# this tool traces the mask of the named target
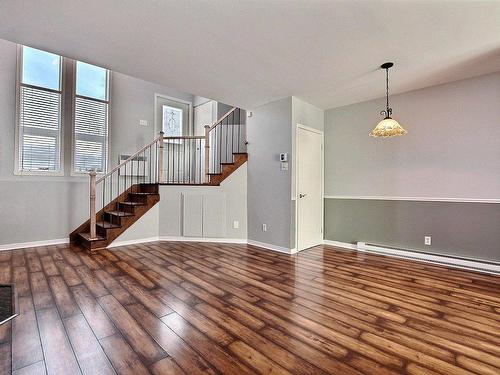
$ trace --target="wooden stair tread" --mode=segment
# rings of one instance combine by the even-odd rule
[[[96,235],[96,238],[92,239],[91,240],[90,232],[85,232],[83,233],[79,233],[79,237],[80,236],[85,240],[90,242],[106,240],[106,238],[98,235]]]
[[[115,224],[105,221],[99,221],[95,224],[105,229],[109,229],[120,228],[121,226],[122,225]]]
[[[106,214],[109,214],[115,216],[123,217],[134,216],[134,214],[123,211],[105,211]]]
[[[123,202],[119,202],[119,204],[127,205],[132,206],[143,206],[147,204],[140,202],[125,201]]]

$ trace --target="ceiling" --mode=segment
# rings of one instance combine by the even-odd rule
[[[500,70],[500,1],[442,1],[408,0],[404,1],[248,0],[80,0],[0,0],[0,38],[21,43],[106,67],[116,71],[198,95],[212,98],[249,109],[273,100],[293,95],[324,109],[384,96],[384,74],[377,66],[386,61],[394,61],[396,65],[391,71],[391,92],[398,93]]]

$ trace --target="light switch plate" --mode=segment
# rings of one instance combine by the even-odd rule
[[[144,126],[147,127],[148,125],[148,121],[146,120],[141,119],[139,122],[140,126]]]

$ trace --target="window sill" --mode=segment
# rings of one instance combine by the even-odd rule
[[[61,171],[54,172],[46,171],[26,171],[14,170],[13,174],[17,176],[31,176],[52,177],[63,177],[65,172]]]

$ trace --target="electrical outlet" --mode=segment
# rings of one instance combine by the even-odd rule
[[[425,235],[424,240],[425,245],[426,245],[430,246],[431,244],[431,236],[426,236]]]
[[[239,229],[239,221],[233,221],[233,229]]]
[[[287,171],[289,169],[288,166],[288,162],[281,162],[281,171]]]
[[[266,232],[267,230],[267,225],[266,224],[262,224],[262,231]]]
[[[140,127],[141,126],[143,126],[147,127],[148,125],[148,121],[146,120],[141,119],[139,122]]]

